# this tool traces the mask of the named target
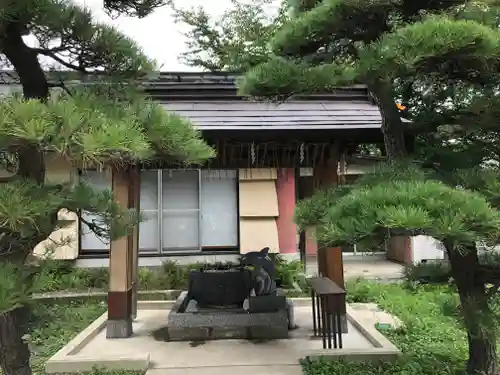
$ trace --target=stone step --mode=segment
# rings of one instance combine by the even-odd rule
[[[241,375],[304,375],[301,366],[297,365],[277,365],[275,366],[226,366],[208,367],[186,368],[180,368],[160,369],[162,368],[149,369],[146,373],[146,375],[224,375],[232,375],[236,374]]]

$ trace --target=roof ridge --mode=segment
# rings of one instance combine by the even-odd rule
[[[156,72],[138,81],[137,84],[154,100],[166,102],[188,100],[209,100],[217,99],[233,101],[248,98],[238,95],[236,81],[242,74],[227,72]],[[369,92],[366,85],[337,86],[324,93],[306,94],[299,94],[294,96],[306,100],[316,100],[359,101],[370,101]],[[92,84],[93,78],[97,78],[100,74],[86,75],[72,71],[46,71],[48,81],[54,83],[63,80],[73,84],[84,83]],[[19,80],[14,70],[0,70],[0,85],[19,85]]]
[[[151,73],[147,78],[138,81],[142,81],[145,83],[173,83],[224,83],[235,84],[237,79],[243,75],[242,73],[228,72],[179,72],[159,71]],[[48,76],[49,80],[54,77],[60,78],[62,76],[66,77],[69,79],[77,80],[88,77],[96,76],[100,76],[103,74],[98,72],[89,74],[84,74],[75,71],[59,70],[45,70],[45,72]],[[8,82],[0,82],[0,84],[10,84],[18,81],[17,73],[13,70],[0,70],[0,78],[7,78]],[[343,89],[354,88],[366,88],[366,85],[355,84],[350,86],[338,87]]]

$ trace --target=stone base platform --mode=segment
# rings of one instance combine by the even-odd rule
[[[236,339],[261,340],[268,340],[288,338],[288,328],[262,327],[234,328],[235,327],[224,328],[220,327],[210,328],[178,328],[168,327],[167,336],[167,341],[202,341],[213,340]]]
[[[250,339],[261,340],[286,339],[289,335],[289,323],[293,324],[293,306],[290,301],[287,311],[283,309],[271,312],[250,313],[242,309],[197,309],[195,301],[187,301],[187,292],[183,292],[177,299],[168,316],[168,329],[167,336],[169,341],[200,341],[222,339]]]
[[[374,327],[376,323],[388,323],[381,317],[374,321],[372,311],[366,311],[360,306],[355,310],[347,306],[348,333],[343,335],[343,349],[322,349],[322,340],[313,337],[312,310],[309,298],[292,299],[294,305],[295,319],[298,328],[289,332],[288,340],[239,340],[175,341],[167,342],[164,333],[168,327],[165,318],[175,301],[139,301],[137,318],[133,323],[134,335],[125,339],[106,339],[107,312],[97,319],[46,362],[45,369],[47,373],[66,373],[89,372],[97,368],[109,371],[118,370],[149,370],[147,374],[152,375],[182,374],[189,375],[228,375],[232,374],[277,375],[301,375],[300,359],[325,358],[331,360],[362,361],[372,361],[376,362],[395,359],[401,352]]]

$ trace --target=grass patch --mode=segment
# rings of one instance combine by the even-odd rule
[[[31,361],[34,372],[43,372],[43,364],[47,360],[66,344],[78,333],[86,327],[94,320],[106,311],[106,303],[92,300],[85,301],[71,301],[60,303],[44,303],[38,302],[34,304],[29,326],[29,341],[31,353]]]
[[[463,371],[468,352],[466,337],[459,318],[458,310],[459,302],[458,297],[453,288],[447,285],[424,285],[408,288],[401,284],[386,284],[359,280],[348,284],[348,302],[372,302],[376,303],[385,310],[400,318],[404,323],[404,328],[393,330],[384,330],[383,333],[403,352],[403,356],[396,362],[375,364],[322,361],[303,362],[304,370],[309,375],[345,375],[401,375],[455,375]],[[500,319],[500,298],[492,302],[492,306]]]
[[[29,333],[28,340],[31,352],[31,361],[32,369],[34,374],[44,374],[44,363],[81,331],[99,316],[106,311],[106,306],[105,302],[89,299],[85,301],[76,301],[50,302],[46,303],[38,302],[34,304],[29,324]],[[116,375],[138,375],[142,372],[130,371],[115,371],[107,374]],[[96,369],[92,374],[100,374],[103,372]]]

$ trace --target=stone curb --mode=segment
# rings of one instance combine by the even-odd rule
[[[69,299],[89,298],[96,297],[106,297],[108,293],[105,291],[89,291],[87,292],[57,292],[39,293],[35,293],[32,298],[35,300],[46,300]],[[172,289],[170,290],[139,290],[137,295],[157,295],[162,294],[165,296],[165,300],[175,300],[180,294],[183,291],[179,289]],[[290,290],[285,290],[285,292],[295,292]]]
[[[65,299],[78,298],[101,297],[106,297],[108,293],[107,291],[88,291],[86,292],[58,292],[36,293],[33,295],[33,299],[39,300],[52,299]],[[138,291],[138,295],[145,295],[164,294],[167,300],[168,299],[176,298],[177,295],[181,293],[181,290],[172,290],[142,290]]]

